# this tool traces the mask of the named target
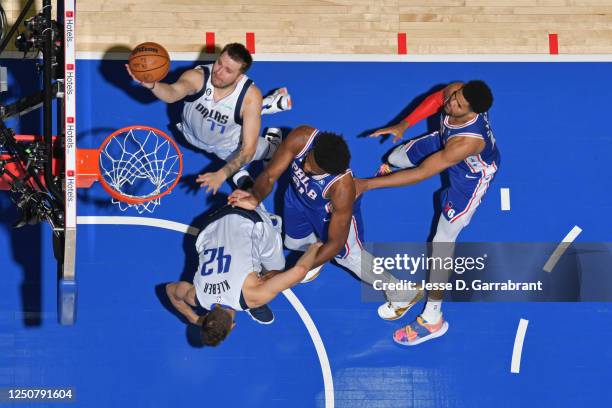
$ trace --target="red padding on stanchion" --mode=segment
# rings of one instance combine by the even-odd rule
[[[215,53],[215,33],[213,32],[206,32],[206,44],[205,42],[206,48],[206,53],[211,54]]]
[[[251,54],[254,54],[255,52],[255,36],[253,32],[247,32],[246,35],[246,47]]]
[[[555,33],[551,33],[553,34],[549,34],[549,53],[552,54],[558,54],[558,35]]]
[[[397,39],[398,43],[398,54],[407,54],[407,44],[406,33],[398,33]]]

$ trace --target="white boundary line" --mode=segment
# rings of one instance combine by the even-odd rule
[[[509,211],[511,210],[510,197],[510,189],[508,188],[502,188],[500,189],[501,199],[501,210],[504,211]]]
[[[582,231],[581,227],[574,226],[570,232],[566,235],[562,241],[557,247],[545,264],[543,270],[550,273],[566,250]]]
[[[520,368],[522,352],[523,345],[529,321],[521,318],[517,330],[513,350],[511,364],[511,373],[520,373]]]
[[[294,293],[289,289],[282,292],[289,302],[294,308],[302,320],[310,336],[315,348],[320,364],[322,372],[324,385],[325,403],[325,408],[334,408],[334,390],[332,373],[328,357],[321,337],[314,322],[307,311]],[[134,225],[155,227],[170,230],[195,236],[199,233],[198,229],[185,224],[172,221],[154,218],[144,217],[104,216],[81,216],[77,217],[77,224],[98,225]]]
[[[314,322],[302,304],[296,296],[290,289],[287,289],[282,292],[300,316],[308,331],[314,344],[322,369],[324,385],[325,403],[325,408],[334,408],[334,394],[333,379],[327,354],[322,340]]]
[[[75,268],[77,209],[76,164],[76,140],[78,120],[76,109],[76,39],[75,0],[64,0],[64,36],[65,40],[64,55],[64,69],[65,73],[64,88],[64,112],[63,123],[65,132],[64,167],[65,211],[65,229],[64,262],[62,270],[62,280],[74,280],[76,273]]]
[[[612,62],[612,54],[560,54],[556,55],[544,54],[425,54],[418,55],[374,54],[302,54],[280,53],[257,53],[253,55],[255,61],[307,62]],[[127,60],[129,52],[120,52],[114,53],[77,51],[77,59],[84,60]],[[196,52],[170,52],[171,60],[180,61],[214,60],[217,54],[208,54]],[[2,54],[2,58],[13,59],[22,59],[23,54],[15,51],[7,51]]]
[[[77,224],[100,225],[134,225],[155,227],[174,231],[191,235],[197,236],[200,231],[196,228],[192,227],[185,224],[161,219],[145,217],[112,216],[111,216],[77,216]]]

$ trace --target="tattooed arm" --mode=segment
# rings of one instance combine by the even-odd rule
[[[234,157],[230,159],[224,167],[216,172],[199,175],[196,181],[201,184],[201,187],[206,187],[206,193],[211,191],[215,194],[224,181],[250,162],[255,154],[261,125],[261,117],[262,95],[258,88],[252,84],[245,96],[242,111],[243,124],[242,129],[242,142],[238,154]]]

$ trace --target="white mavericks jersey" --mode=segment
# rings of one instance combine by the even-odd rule
[[[204,77],[204,87],[195,94],[184,98],[185,103],[182,114],[182,121],[180,128],[189,143],[208,152],[213,153],[223,159],[237,149],[241,142],[242,128],[242,118],[240,114],[245,94],[253,81],[244,75],[232,93],[217,102],[213,101],[214,89],[211,78],[213,64],[199,66],[194,69],[201,70]]]
[[[199,255],[199,266],[194,278],[197,299],[202,307],[211,310],[213,305],[217,303],[239,310],[244,310],[240,303],[243,283],[250,272],[260,272],[264,267],[267,271],[284,269],[285,261],[279,226],[274,226],[267,212],[259,207],[255,211],[251,211],[225,206],[208,217],[207,224],[199,234],[195,244]]]

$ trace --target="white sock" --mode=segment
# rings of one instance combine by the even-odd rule
[[[430,324],[435,324],[439,321],[442,316],[441,309],[442,300],[438,300],[428,299],[421,317],[425,320]]]

